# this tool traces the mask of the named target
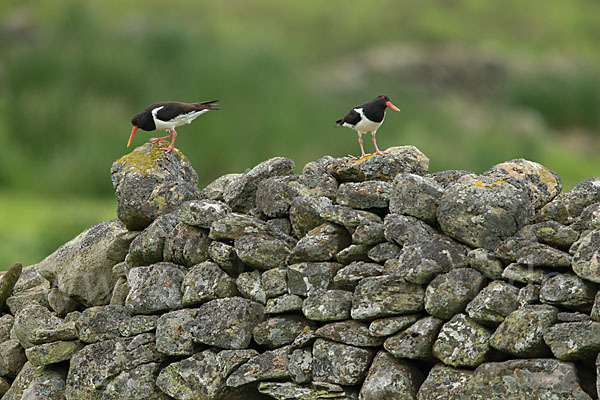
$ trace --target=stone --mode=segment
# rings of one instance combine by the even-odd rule
[[[489,250],[481,248],[477,248],[468,252],[467,257],[470,266],[481,273],[486,277],[493,280],[498,280],[502,278],[502,273],[504,269],[504,266],[500,260],[494,256],[494,253]]]
[[[209,238],[215,240],[234,240],[241,236],[250,235],[271,235],[265,222],[253,216],[232,212],[213,222],[210,229]]]
[[[420,387],[417,397],[418,400],[443,400],[466,399],[471,399],[470,395],[465,390],[466,384],[473,374],[474,371],[457,369],[438,363],[431,370],[423,383]]]
[[[407,172],[414,173],[420,175],[426,175],[429,168],[429,158],[416,147],[411,145],[404,145],[402,146],[398,146],[390,147],[384,151],[401,158],[411,166],[411,170]]]
[[[28,348],[25,353],[28,361],[34,366],[37,367],[49,365],[72,359],[71,358],[72,356],[84,347],[83,343],[76,341],[55,341],[57,342],[47,343]]]
[[[231,208],[224,202],[215,200],[202,199],[200,200],[192,200],[182,204],[178,212],[178,219],[185,224],[201,228],[210,229],[213,222],[222,218],[227,214],[231,212]]]
[[[261,275],[258,270],[254,270],[251,272],[245,272],[239,275],[235,282],[236,282],[237,288],[240,294],[244,297],[252,300],[256,302],[261,304],[265,304],[266,300],[266,295],[262,287],[261,282]]]
[[[545,221],[547,222],[538,223],[531,226],[534,234],[539,241],[558,248],[567,249],[578,239],[580,233],[555,221]]]
[[[413,324],[419,319],[417,314],[412,315],[405,315],[401,316],[378,319],[371,322],[369,326],[369,332],[374,336],[380,337],[384,337],[392,335],[399,331],[404,329]]]
[[[229,186],[235,181],[242,177],[242,173],[229,173],[231,174],[226,174],[216,179],[205,187],[201,192],[202,196],[209,200],[219,201],[223,201],[223,194],[227,188]]]
[[[560,306],[570,309],[580,309],[584,311],[589,310],[593,304],[595,296],[598,291],[598,286],[590,282],[586,281],[571,273],[553,275],[542,284],[540,292],[540,301],[543,303]]]
[[[306,383],[312,381],[313,369],[313,363],[312,350],[308,348],[300,348],[292,351],[288,354],[288,372],[293,382],[298,383]]]
[[[326,197],[315,198],[310,196],[298,196],[293,199],[290,205],[289,215],[293,233],[296,238],[302,238],[311,230],[325,223],[325,220],[320,215],[323,208],[332,204],[331,200]]]
[[[549,274],[547,270],[540,268],[520,265],[516,263],[510,263],[504,270],[502,274],[502,278],[510,283],[513,282],[518,282],[526,284],[540,284],[546,279]]]
[[[331,340],[337,342],[360,347],[373,347],[382,345],[384,340],[383,338],[372,335],[367,325],[351,320],[331,323],[324,325],[315,331],[316,335],[322,338]]]
[[[371,180],[363,182],[353,183],[342,183],[338,188],[336,196],[336,203],[342,206],[351,207],[355,209],[387,208],[389,204],[391,185],[389,182]]]
[[[337,158],[328,163],[326,167],[327,173],[331,174],[340,182],[359,182],[371,180],[382,181],[392,181],[396,175],[402,172],[418,172],[419,167],[414,167],[410,160],[390,153],[382,155],[371,155],[359,159],[355,159],[350,157]]]
[[[122,372],[131,370],[140,365],[155,362],[161,362],[167,358],[156,350],[154,334],[145,333],[134,337],[110,339],[88,345],[72,356],[69,371],[67,378],[65,395],[66,399],[97,398],[111,380]]]
[[[600,229],[596,229],[582,236],[579,241],[572,259],[572,266],[573,270],[580,278],[597,283],[600,283]],[[600,187],[600,180],[598,184]]]
[[[364,220],[355,228],[352,237],[352,241],[354,244],[369,245],[376,245],[380,243],[385,242],[385,237],[384,230],[385,232],[384,224],[378,221],[370,220]]]
[[[161,365],[157,363],[148,363],[137,366],[133,369],[121,372],[116,377],[112,378],[105,388],[102,392],[101,397],[103,400],[134,399],[157,400],[167,400],[171,398],[157,388],[156,381]]]
[[[127,296],[129,293],[131,288],[130,288],[125,277],[119,277],[114,287],[110,302],[109,304],[111,305],[124,306]]]
[[[367,221],[382,222],[381,218],[376,214],[368,211],[354,209],[349,207],[338,205],[330,205],[322,208],[320,215],[322,218],[331,223],[341,225],[349,229],[355,229],[361,222]]]
[[[14,263],[8,270],[4,275],[0,277],[0,309],[4,308],[5,303],[7,298],[12,294],[13,289],[19,278],[21,274],[22,270],[22,265],[19,263]]]
[[[271,298],[279,296],[284,294],[288,292],[287,273],[287,268],[275,268],[266,271],[262,273],[261,278],[261,285],[264,291],[267,298]]]
[[[126,309],[132,313],[137,314],[150,314],[164,311],[168,311],[182,307],[182,293],[181,289],[184,278],[184,273],[175,264],[164,262],[145,267],[139,267],[133,268],[129,271],[127,279],[131,289],[126,299],[125,304]]]
[[[303,314],[309,319],[315,321],[333,321],[342,320],[350,318],[350,310],[352,306],[352,292],[341,290],[316,290],[310,294],[304,301],[302,307]]]
[[[93,343],[109,339],[120,337],[119,326],[123,322],[131,317],[131,313],[121,306],[108,305],[106,306],[98,306],[85,309],[81,314],[78,320],[79,334],[79,339],[84,342],[89,343]]]
[[[400,358],[427,360],[432,360],[432,347],[444,321],[435,317],[428,316],[420,319],[406,329],[399,333],[386,339],[384,343],[384,348],[395,357]]]
[[[479,366],[468,381],[464,392],[469,394],[469,398],[480,400],[520,399],[525,400],[591,400],[591,397],[584,392],[579,384],[576,368],[573,364],[551,359],[529,359],[527,360],[510,360],[502,362],[485,363]]]
[[[235,249],[237,254],[241,261],[250,266],[261,270],[265,270],[282,267],[286,266],[286,260],[291,251],[291,247],[284,241],[266,236],[258,235],[246,235],[235,239]]]
[[[465,307],[479,292],[483,287],[485,283],[485,278],[476,270],[469,268],[459,268],[442,275],[437,276],[427,287],[425,294],[425,310],[431,315],[444,319],[449,319],[456,314],[462,311]]]
[[[303,166],[302,173],[305,175],[319,175],[326,174],[326,168],[327,164],[335,159],[331,155],[326,155],[318,159],[310,162],[309,162]]]
[[[477,295],[466,307],[466,311],[471,319],[485,326],[496,327],[511,313],[519,307],[519,303],[518,299],[519,291],[517,288],[502,281],[493,281],[480,291]]]
[[[372,246],[364,245],[351,244],[351,245],[342,250],[336,254],[336,259],[339,263],[347,265],[353,262],[360,261],[369,261],[368,252]]]
[[[16,315],[24,306],[30,303],[34,303],[45,307],[50,308],[48,300],[48,294],[50,290],[41,286],[40,286],[22,291],[11,296],[7,298],[6,303],[11,313]]]
[[[264,309],[262,305],[253,301],[239,297],[231,297],[229,298],[213,300],[203,304],[199,307],[195,325],[192,329],[193,341],[225,349],[243,349],[247,348],[252,337],[252,332],[255,326],[264,320]]]
[[[385,351],[379,351],[373,360],[359,394],[359,400],[381,400],[407,398],[408,399],[415,399],[419,388],[424,379],[421,373],[417,367],[404,360],[398,360]]]
[[[77,330],[74,323],[66,323],[61,319],[52,314],[48,309],[35,303],[31,303],[24,306],[15,316],[13,328],[14,335],[21,345],[26,349],[35,345],[60,340],[72,340],[77,338]]]
[[[135,336],[144,333],[153,331],[156,329],[159,316],[157,315],[136,315],[125,320],[120,323],[118,328],[121,335],[125,337]]]
[[[237,296],[238,292],[236,285],[236,281],[222,270],[217,264],[210,261],[205,262],[195,265],[187,271],[183,280],[182,287],[183,296],[182,299],[183,306],[189,306],[198,305],[214,299]]]
[[[223,199],[235,212],[246,212],[255,207],[255,200],[257,188],[260,182],[265,179],[274,176],[283,176],[294,175],[294,162],[288,158],[282,157],[275,157],[261,163],[242,174],[242,176],[232,182],[223,192]]]
[[[289,265],[287,272],[288,286],[288,290],[290,294],[294,294],[302,296],[307,296],[317,289],[327,289],[338,271],[344,266],[341,264],[330,262],[303,262],[297,264]]]
[[[374,356],[374,350],[360,348],[339,343],[332,342],[322,339],[317,339],[313,346],[313,379],[341,385],[355,385],[360,384],[363,380],[370,364]]]
[[[594,361],[600,351],[600,323],[592,321],[557,323],[547,329],[543,335],[544,341],[550,348],[553,354],[557,359],[567,361],[585,360]]]
[[[281,218],[274,218],[266,221],[266,225],[270,232],[276,233],[278,232],[285,235],[289,236],[292,232],[292,228],[290,220],[286,216]]]
[[[79,308],[81,305],[76,301],[70,297],[63,294],[56,288],[51,288],[48,292],[48,302],[51,309],[55,311],[58,315],[63,316]]]
[[[2,356],[0,359],[0,376],[16,377],[19,372],[27,360],[25,352],[18,340],[7,340],[7,341],[0,343],[0,353]]]
[[[538,219],[541,221],[553,220],[562,224],[570,224],[574,218],[578,217],[585,208],[595,203],[600,202],[600,177],[591,177],[577,184],[568,192],[558,194],[552,201],[548,203],[540,210]]]
[[[287,315],[277,316],[269,318],[255,326],[253,330],[253,338],[256,343],[269,349],[272,349],[286,345],[291,344],[300,333],[313,327],[314,324],[300,315],[291,314]]]
[[[412,216],[424,221],[430,224],[434,224],[436,220],[436,214],[439,203],[443,193],[443,188],[436,181],[431,178],[409,173],[403,173],[396,176],[393,182],[392,187],[389,206],[390,212]]]
[[[382,266],[376,263],[373,263],[361,261],[354,261],[338,271],[333,279],[332,286],[333,288],[343,290],[353,291],[359,282],[364,278],[368,277],[379,276],[383,274],[384,270]]]
[[[293,312],[297,312],[302,310],[303,301],[301,297],[293,294],[285,294],[278,297],[267,299],[264,310],[264,314],[280,314]]]
[[[409,314],[419,312],[424,310],[424,299],[425,291],[422,286],[405,281],[399,277],[387,275],[385,276],[365,278],[360,281],[355,290],[352,304],[351,315],[353,319],[362,320],[369,320],[401,314]]]
[[[244,265],[238,257],[234,247],[218,241],[213,241],[208,248],[208,253],[211,260],[218,264],[220,268],[231,276],[236,277],[244,270]]]
[[[114,162],[111,168],[111,178],[117,200],[117,216],[129,230],[142,230],[160,215],[172,212],[179,208],[184,202],[200,198],[200,191],[197,187],[198,181],[198,176],[185,156],[178,150],[167,152],[159,151],[160,143],[153,144],[147,143]]]
[[[162,260],[189,267],[207,260],[209,256],[208,249],[211,241],[208,237],[208,230],[199,228],[180,222],[174,228],[170,235],[166,238],[164,243]]]
[[[342,226],[326,223],[313,229],[298,241],[287,259],[289,265],[309,261],[331,261],[339,251],[351,244],[351,238],[347,231]]]
[[[126,259],[127,268],[131,268],[141,266],[146,266],[163,261],[163,251],[166,238],[170,236],[178,224],[177,218],[172,214],[166,214],[158,217],[139,234],[131,243]]]
[[[171,363],[160,371],[156,384],[163,392],[176,399],[190,399],[204,400],[236,398],[239,393],[228,388],[225,383],[228,376],[238,367],[257,354],[256,350],[228,350],[218,351],[214,349],[209,349],[180,361]]]
[[[489,339],[492,332],[463,314],[457,314],[448,322],[443,325],[435,342],[432,349],[434,356],[445,364],[458,368],[467,367],[475,367],[483,363],[486,359],[491,349],[489,343]]]
[[[555,307],[547,305],[528,305],[520,308],[509,314],[492,335],[489,342],[492,347],[502,352],[520,357],[542,357],[548,355],[549,351],[543,339],[543,333],[552,325],[556,322],[558,310]]]
[[[173,356],[185,356],[193,354],[195,348],[193,340],[192,329],[196,324],[196,319],[198,315],[198,311],[194,309],[183,309],[166,313],[161,315],[156,322],[156,346],[158,351],[165,354]]]
[[[519,294],[517,300],[520,306],[539,303],[539,294],[542,286],[535,284],[529,284],[519,290]]]
[[[387,260],[400,257],[402,251],[401,247],[393,243],[388,242],[384,242],[377,245],[367,252],[367,256],[373,261],[377,263],[385,263]]]
[[[555,269],[563,269],[572,267],[569,255],[567,253],[544,244],[538,243],[538,244],[527,246],[519,250],[516,255],[518,264],[529,267],[547,267]]]
[[[288,346],[285,346],[256,355],[243,364],[228,377],[226,383],[228,387],[239,387],[255,381],[274,379],[284,379],[289,377],[287,365],[288,353],[290,349]]]
[[[464,175],[455,184],[445,190],[440,200],[440,204],[437,211],[437,219],[443,232],[449,236],[472,247],[481,247],[493,251],[501,242],[515,233],[533,217],[534,208],[531,199],[527,193],[505,181],[483,176]]]
[[[109,303],[117,277],[111,272],[114,265],[124,260],[133,237],[119,220],[112,220],[95,225],[87,229],[76,237],[62,246],[35,266],[39,273],[48,280],[64,294],[87,306],[105,305]]]
[[[505,263],[517,262],[517,253],[522,249],[531,245],[535,245],[535,241],[528,239],[515,236],[512,236],[500,243],[494,251],[494,255]]]
[[[11,385],[9,383],[5,378],[0,377],[0,395],[4,395],[9,389]]]
[[[29,398],[33,399],[56,400],[60,400],[65,399],[65,386],[66,370],[64,367],[55,365],[44,367],[33,367],[30,363],[26,363],[8,391],[4,395],[3,400],[16,400]]]
[[[390,213],[384,219],[384,237],[390,242],[403,246],[407,242],[417,243],[422,241],[426,238],[430,238],[435,233],[434,229],[424,222],[414,217]]]
[[[11,331],[13,327],[14,322],[14,318],[12,315],[8,314],[3,314],[5,315],[0,316],[0,343],[4,342],[10,339]]]
[[[38,272],[34,265],[30,265],[22,268],[21,273],[19,278],[15,284],[13,290],[13,295],[29,289],[37,287],[42,287],[48,289],[50,288],[50,282],[46,279],[40,274]]]

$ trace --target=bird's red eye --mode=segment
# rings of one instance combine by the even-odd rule
[[[141,120],[138,118],[136,118],[136,122],[139,122]]]
[[[382,99],[386,98],[384,97],[386,96],[381,96]]]

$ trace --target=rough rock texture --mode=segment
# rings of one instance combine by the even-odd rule
[[[89,228],[39,264],[0,273],[0,395],[2,400],[35,399],[204,399],[227,400],[272,399],[549,399],[597,399],[600,340],[600,177],[590,178],[563,194],[557,174],[536,163],[521,159],[500,163],[479,176],[465,171],[442,171],[427,175],[429,159],[412,146],[392,147],[383,156],[375,155],[361,159],[325,157],[307,164],[298,175],[291,160],[277,156],[239,174],[224,175],[200,191],[195,172],[180,151],[162,152],[149,143],[116,161],[112,168],[119,218]]]

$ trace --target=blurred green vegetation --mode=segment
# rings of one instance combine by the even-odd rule
[[[88,226],[117,215],[109,171],[111,163],[126,153],[131,116],[153,102],[164,100],[195,101],[220,99],[222,110],[201,117],[191,125],[180,128],[177,143],[198,171],[201,187],[224,173],[243,171],[272,156],[287,156],[295,161],[298,172],[305,163],[327,154],[338,156],[357,153],[356,133],[333,125],[352,106],[385,92],[403,112],[389,114],[377,140],[381,148],[406,144],[415,145],[431,158],[430,170],[465,169],[480,173],[498,162],[521,157],[539,162],[560,174],[566,190],[587,177],[600,174],[600,54],[598,50],[600,2],[548,0],[485,2],[473,0],[439,0],[419,3],[395,0],[282,2],[274,0],[207,2],[157,1],[4,0],[0,5],[0,139],[4,151],[0,159],[0,269],[14,262],[35,263]],[[133,141],[136,146],[162,133],[139,133]]]

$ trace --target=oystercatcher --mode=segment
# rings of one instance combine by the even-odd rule
[[[146,131],[151,131],[159,129],[164,129],[170,132],[170,135],[159,138],[151,139],[151,143],[156,143],[166,139],[172,138],[171,146],[159,149],[169,152],[173,149],[177,135],[175,128],[185,124],[189,124],[200,115],[212,110],[218,110],[217,100],[209,101],[193,103],[173,102],[175,101],[154,103],[147,107],[144,111],[134,115],[131,121],[133,128],[127,146],[129,147],[137,129],[140,128]]]
[[[392,104],[388,96],[384,95],[380,95],[373,100],[369,102],[353,107],[345,117],[336,121],[337,126],[344,126],[354,129],[358,134],[358,139],[362,153],[361,158],[367,156],[364,150],[361,135],[370,131],[372,135],[372,140],[376,150],[376,154],[385,154],[377,146],[375,136],[377,131],[383,122],[386,108],[389,107],[396,111],[401,110]]]

